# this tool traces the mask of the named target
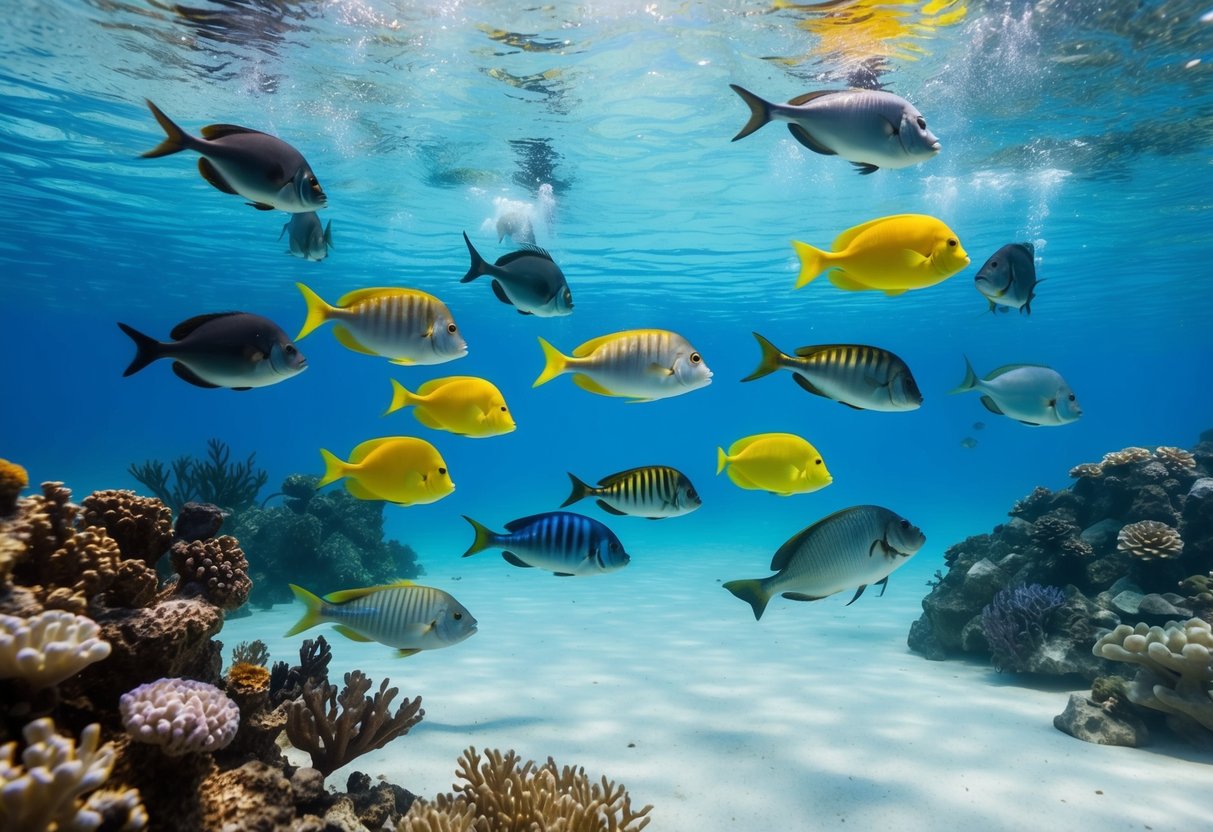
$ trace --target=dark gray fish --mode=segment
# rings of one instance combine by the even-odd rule
[[[203,178],[220,191],[245,197],[258,210],[281,210],[293,213],[309,212],[325,207],[327,198],[312,170],[300,152],[288,143],[268,134],[231,124],[214,124],[201,128],[201,138],[186,133],[148,99],[147,105],[166,134],[165,140],[155,148],[141,155],[145,158],[155,158],[190,150],[200,153],[198,168]]]
[[[617,570],[627,565],[630,559],[616,535],[601,522],[577,513],[557,511],[520,518],[506,524],[506,533],[496,533],[469,517],[463,516],[475,530],[475,539],[463,557],[467,557],[489,548],[504,548],[503,557],[510,564],[523,568],[536,567],[552,571],[556,576],[592,575]]]
[[[975,276],[975,285],[979,292],[987,298],[991,313],[1002,307],[1017,309],[1024,314],[1031,314],[1030,304],[1035,295],[1034,290],[1037,283],[1033,244],[1028,242],[1005,244],[988,259]]]
[[[311,211],[292,214],[290,219],[284,225],[279,240],[283,234],[288,234],[289,248],[288,253],[307,260],[320,261],[327,257],[329,247],[333,245],[331,235],[331,219],[327,225],[322,226],[317,214]]]
[[[571,292],[562,272],[548,253],[540,248],[529,246],[503,256],[491,265],[484,260],[464,232],[463,236],[471,257],[471,266],[461,282],[469,282],[483,275],[492,276],[494,294],[503,302],[513,306],[521,313],[545,317],[570,315],[573,307]]]
[[[595,497],[600,508],[613,515],[629,515],[658,519],[686,514],[700,507],[701,500],[686,474],[667,466],[643,466],[612,474],[599,480],[597,487],[589,485],[569,472],[573,491],[563,504],[562,508],[587,497]]]
[[[222,312],[196,316],[177,325],[170,334],[171,342],[160,342],[119,321],[118,325],[135,343],[138,352],[123,374],[128,377],[160,358],[172,358],[174,373],[188,383],[205,388],[223,387],[239,390],[268,386],[286,380],[307,368],[306,359],[278,325],[265,317],[243,312]]]

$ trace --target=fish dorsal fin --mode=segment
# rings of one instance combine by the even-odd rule
[[[204,179],[214,187],[222,192],[234,195],[238,193],[227,181],[208,159],[204,156],[200,156],[198,160],[198,168],[201,175]]]
[[[991,412],[1000,415],[1005,415],[1003,412],[990,396],[984,394],[980,399],[981,403]]]
[[[807,379],[799,373],[793,372],[792,377],[797,384],[809,393],[827,398],[831,398],[816,387]]]
[[[203,388],[213,389],[221,386],[204,380],[200,377],[184,364],[178,361],[174,361],[172,365],[173,372],[181,379],[195,386]]]
[[[357,642],[372,642],[376,640],[360,633],[348,626],[343,624],[336,624],[333,629],[338,633],[350,640]]]
[[[633,468],[627,470],[618,472],[599,479],[597,485],[603,488],[608,488],[619,482],[626,481],[640,472],[646,470],[645,468]],[[659,470],[655,465],[651,470]]]
[[[990,381],[1002,375],[1015,370],[1028,368],[1043,369],[1052,369],[1041,365],[1020,363],[1018,364],[1012,364],[1004,365],[988,373],[984,380]]]
[[[760,441],[764,441],[782,434],[772,434],[768,433],[749,436],[738,440],[731,445],[729,449],[729,456],[734,457],[739,455],[752,445]]]
[[[820,90],[803,93],[787,101],[787,104],[791,106],[802,106],[818,98],[838,93],[844,91],[836,90]]]
[[[337,591],[323,596],[323,600],[331,604],[343,604],[383,590],[393,589],[417,585],[411,581],[403,579],[387,584]]]
[[[336,340],[343,346],[352,351],[369,355],[378,355],[376,352],[362,345],[347,328],[338,324],[334,326],[333,331]]]
[[[438,390],[454,384],[477,380],[477,377],[469,376],[450,376],[427,380],[417,387],[416,396],[428,396]]]
[[[614,397],[620,395],[603,386],[592,378],[584,374],[578,373],[573,375],[572,380],[576,385],[589,392],[601,395]]]
[[[426,293],[413,289],[402,287],[370,287],[350,292],[340,298],[336,305],[343,308],[347,308],[358,303],[369,300],[395,296],[433,297]]]
[[[505,254],[496,261],[495,266],[502,267],[523,257],[537,257],[553,262],[555,261],[548,252],[540,247],[527,244],[523,244],[519,250]]]
[[[505,528],[508,532],[512,533],[524,528],[540,520],[546,516],[542,514],[530,515],[513,520],[505,524]]]
[[[196,316],[188,319],[176,325],[170,333],[170,338],[174,340],[182,340],[201,326],[213,320],[234,315],[243,314],[237,311],[224,311],[226,312],[210,313]]]
[[[618,332],[600,336],[585,342],[576,348],[572,353],[573,357],[581,358],[589,355],[602,346],[620,340],[640,338],[649,335],[667,335],[668,331],[655,329],[639,329]]]
[[[610,514],[618,516],[625,516],[627,513],[616,508],[607,503],[604,500],[600,499],[595,502],[600,508]]]
[[[909,213],[873,219],[844,231],[836,237],[832,244],[832,248],[836,252],[842,251],[846,248],[861,234],[874,226],[911,216]]]
[[[789,123],[788,128],[790,133],[796,141],[812,151],[824,155],[837,155],[836,151],[831,149],[819,141],[801,125],[796,123]]]
[[[233,124],[218,123],[205,126],[201,128],[200,132],[203,138],[210,140],[214,140],[227,136],[241,134],[254,134],[267,135],[259,131]]]
[[[364,460],[374,451],[386,444],[398,442],[402,437],[381,437],[365,441],[356,446],[352,451],[348,463],[349,465],[356,465]]]
[[[799,347],[794,350],[794,355],[805,358],[810,358],[816,355],[834,350],[844,349],[849,345],[833,344],[827,344],[823,345],[814,345]]]
[[[856,506],[836,511],[810,525],[796,534],[782,545],[773,556],[770,568],[774,571],[780,571],[786,568],[797,551],[809,545],[810,538],[816,535],[819,530],[842,515],[857,511],[868,510],[869,506]]]
[[[509,298],[499,280],[493,279],[491,283],[492,290],[495,296],[503,303],[513,306],[513,301]]]
[[[1029,256],[1034,258],[1035,252],[1034,243],[1027,241],[1023,241],[1016,244],[1024,249],[1025,249]]]
[[[523,561],[511,552],[504,552],[502,556],[504,560],[514,566],[521,568],[533,568],[532,565]]]

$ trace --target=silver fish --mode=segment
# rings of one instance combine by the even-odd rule
[[[809,92],[792,99],[786,104],[771,103],[734,83],[731,87],[750,108],[751,118],[732,141],[744,138],[772,120],[787,121],[793,138],[809,149],[822,155],[837,155],[851,162],[861,174],[869,174],[880,168],[902,168],[928,160],[941,150],[940,142],[927,127],[925,118],[913,105],[899,96],[888,92],[862,89]]]
[[[771,566],[777,573],[767,578],[731,581],[723,584],[724,588],[751,605],[756,619],[760,619],[770,599],[777,594],[796,601],[814,601],[853,587],[858,588],[848,605],[858,599],[869,584],[879,584],[884,591],[889,574],[906,563],[925,543],[925,537],[917,526],[888,509],[872,505],[862,505],[840,510],[816,522],[793,536],[774,555]]]
[[[148,99],[147,105],[166,134],[165,140],[155,148],[141,155],[145,158],[157,158],[190,149],[199,153],[198,171],[212,186],[226,193],[239,195],[249,200],[249,204],[260,210],[281,210],[293,213],[314,211],[326,206],[326,196],[311,168],[299,151],[289,144],[268,134],[231,124],[212,124],[201,129],[201,138],[186,133]]]
[[[223,312],[196,316],[179,324],[170,332],[171,342],[160,342],[121,322],[117,325],[135,342],[137,353],[123,375],[130,376],[161,357],[173,359],[172,369],[176,375],[188,383],[205,388],[225,387],[240,391],[277,384],[307,369],[307,361],[284,331],[272,321],[261,316],[240,312]]]
[[[1070,423],[1081,417],[1082,411],[1071,388],[1061,375],[1049,367],[1029,364],[1014,364],[1001,367],[988,374],[984,379],[978,378],[966,356],[965,376],[960,385],[949,392],[958,393],[976,390],[982,393],[981,402],[990,412],[1008,416],[1030,426],[1058,426]]]
[[[514,307],[522,314],[543,317],[553,317],[571,314],[573,307],[572,295],[564,275],[547,251],[530,245],[503,256],[491,265],[484,260],[464,232],[463,236],[471,258],[469,270],[460,281],[466,283],[484,275],[491,276],[493,292],[499,300]]]
[[[808,346],[795,349],[796,356],[786,355],[760,334],[752,332],[762,351],[759,367],[742,381],[751,381],[781,369],[790,370],[796,383],[810,393],[833,400],[852,408],[889,412],[914,410],[921,405],[923,397],[907,364],[892,352],[872,346],[847,344]]]
[[[701,500],[687,476],[676,469],[666,466],[644,466],[612,474],[600,480],[597,486],[588,485],[571,473],[572,492],[561,507],[567,506],[587,497],[595,497],[599,507],[613,515],[630,515],[656,519],[678,516],[692,512],[701,506]]]
[[[1017,309],[1022,313],[1031,314],[1030,305],[1035,296],[1034,289],[1038,283],[1034,259],[1034,247],[1031,242],[1005,244],[988,259],[975,276],[976,289],[988,300],[990,312],[994,312],[1000,307]]]
[[[315,211],[292,214],[290,219],[284,225],[279,240],[283,234],[288,234],[289,248],[288,253],[301,258],[313,261],[322,261],[327,257],[328,248],[332,247],[331,220],[323,227]]]

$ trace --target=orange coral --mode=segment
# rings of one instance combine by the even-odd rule
[[[247,662],[238,662],[229,668],[226,679],[229,688],[236,688],[242,691],[255,692],[268,691],[270,676],[269,670],[263,666]]]
[[[4,459],[0,459],[0,516],[10,515],[15,512],[18,495],[30,484],[27,471],[21,466]]]

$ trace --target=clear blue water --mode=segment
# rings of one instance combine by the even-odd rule
[[[567,494],[566,470],[590,480],[636,464],[671,464],[687,472],[704,497],[697,514],[660,522],[605,517],[634,555],[775,548],[800,528],[843,506],[878,502],[915,521],[929,537],[913,568],[930,575],[950,543],[999,523],[1014,500],[1038,485],[1065,486],[1069,467],[1129,444],[1190,446],[1212,424],[1208,290],[1213,204],[1213,27],[1206,2],[957,3],[934,12],[894,2],[874,8],[874,24],[762,3],[566,3],[517,10],[513,3],[199,1],[192,11],[156,2],[9,0],[0,37],[0,455],[26,464],[34,481],[63,479],[80,494],[102,487],[140,487],[126,472],[130,462],[202,452],[209,436],[229,442],[238,457],[254,450],[275,483],[291,472],[321,473],[320,446],[343,455],[367,437],[420,434],[444,453],[458,490],[434,506],[387,508],[389,534],[414,545],[429,570],[453,574],[472,535],[461,513],[491,525],[557,506]],[[299,279],[331,298],[367,285],[409,285],[442,297],[470,343],[467,358],[433,368],[401,368],[342,349],[325,329],[300,342],[311,367],[295,380],[247,393],[190,388],[161,363],[122,379],[133,350],[116,320],[164,337],[178,320],[230,308],[266,314],[293,334],[304,318]],[[880,83],[916,103],[944,144],[939,158],[907,169],[857,177],[844,161],[807,153],[778,125],[731,144],[747,115],[730,82],[782,101],[808,89],[843,86],[877,47],[886,52]],[[291,258],[277,239],[285,214],[256,212],[199,179],[193,155],[138,159],[162,137],[142,101],[150,97],[189,130],[220,120],[279,134],[304,152],[328,192],[335,248],[321,264]],[[839,292],[822,280],[794,293],[793,237],[823,246],[850,225],[901,211],[937,215],[956,231],[975,262],[941,285],[895,298]],[[716,374],[710,388],[638,406],[587,394],[564,378],[531,390],[542,364],[537,335],[566,350],[598,334],[636,327],[670,328],[690,338]],[[742,386],[758,357],[752,329],[783,347],[854,340],[893,349],[911,365],[926,398],[918,412],[860,413],[803,393],[784,373]],[[466,229],[487,258],[510,251],[488,229],[501,198],[534,204],[540,183],[553,185],[553,218],[535,230],[569,277],[577,308],[567,319],[523,318],[495,300],[484,283],[459,284],[468,260],[459,232]],[[409,386],[449,373],[485,375],[503,390],[520,427],[509,436],[475,441],[423,429],[407,412],[383,418],[393,376]],[[980,372],[1011,362],[1048,363],[1067,377],[1086,412],[1079,423],[1035,430],[985,412],[974,395],[946,395],[961,380],[966,353]],[[740,490],[715,473],[715,446],[765,430],[798,432],[819,448],[836,480],[826,490],[789,498]],[[1031,316],[989,314],[972,281],[978,266],[1004,242],[1034,240],[1041,283]]]

